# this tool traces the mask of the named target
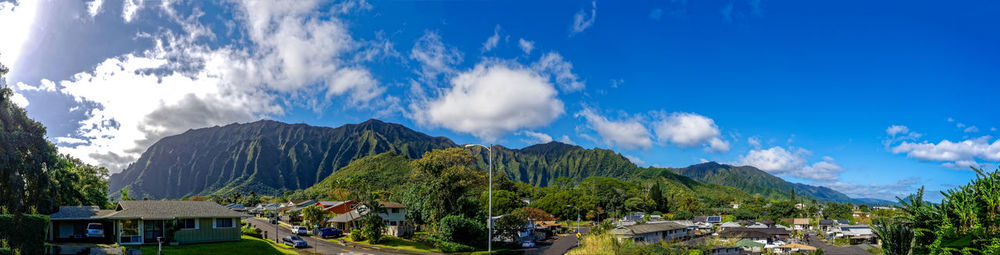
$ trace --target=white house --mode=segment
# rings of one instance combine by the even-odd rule
[[[414,228],[408,224],[406,220],[406,206],[400,203],[392,202],[380,202],[382,209],[377,213],[383,220],[387,227],[383,234],[395,236],[406,236],[412,234]],[[352,228],[359,227],[362,216],[367,215],[369,211],[366,206],[361,205],[355,209],[343,214],[337,216],[329,220],[335,227],[349,233]]]

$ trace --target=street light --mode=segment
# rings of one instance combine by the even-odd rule
[[[492,158],[492,143],[488,146],[477,144],[468,144],[464,146],[465,148],[477,146],[482,147],[488,150],[488,158],[489,170],[488,169],[489,177],[489,195],[488,218],[488,246],[488,252],[492,254],[492,231],[493,227],[492,216]]]
[[[574,205],[566,205],[566,207],[572,207],[577,209],[577,223],[578,223],[576,228],[576,232],[579,233],[580,223],[580,208]]]

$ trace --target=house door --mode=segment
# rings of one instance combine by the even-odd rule
[[[143,231],[144,243],[157,243],[157,237],[163,237],[163,221],[157,220],[147,220],[143,222]]]

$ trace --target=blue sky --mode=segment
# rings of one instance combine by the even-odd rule
[[[619,151],[640,165],[680,167],[705,161],[754,166],[792,181],[828,186],[856,197],[890,198],[913,191],[922,184],[934,192],[967,183],[974,175],[968,165],[995,169],[1000,158],[996,95],[1000,95],[1000,34],[996,33],[1000,4],[983,1],[651,1],[638,3],[615,1],[575,1],[203,2],[110,0],[102,1],[0,1],[0,22],[13,25],[0,44],[0,61],[13,69],[6,79],[32,117],[49,127],[49,137],[65,152],[119,172],[156,139],[196,128],[265,118],[333,127],[374,118],[400,123],[432,135],[448,136],[460,143],[495,143],[515,148],[552,140]]]

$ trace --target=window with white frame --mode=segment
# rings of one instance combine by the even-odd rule
[[[234,222],[232,218],[216,218],[214,222],[214,228],[233,228],[234,226]]]

